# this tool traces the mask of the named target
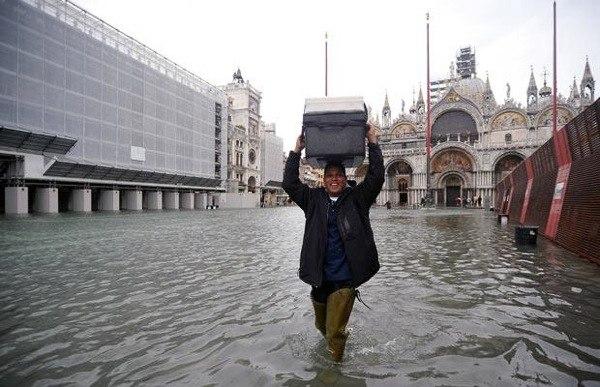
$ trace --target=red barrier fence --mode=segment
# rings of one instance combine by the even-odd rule
[[[571,251],[600,264],[600,98],[561,129],[547,142],[496,185],[496,198],[495,207],[498,212],[508,214],[510,219],[522,224],[539,226],[540,233]]]

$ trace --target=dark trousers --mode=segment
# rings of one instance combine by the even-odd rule
[[[326,303],[329,295],[338,290],[344,288],[352,288],[351,284],[348,280],[343,282],[323,282],[321,287],[312,287],[310,294],[311,300],[317,302],[322,303]]]

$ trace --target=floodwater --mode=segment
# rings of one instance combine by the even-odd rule
[[[513,242],[513,226],[498,226],[493,215],[480,210],[398,210],[372,209],[371,215],[382,268],[372,280],[361,287],[362,298],[372,309],[356,302],[349,326],[351,331],[344,363],[338,366],[329,360],[322,338],[314,328],[308,286],[296,278],[304,214],[295,207],[267,209],[39,216],[0,220],[0,385],[201,385],[246,386],[391,385],[598,385],[600,381],[600,267],[541,239],[536,247],[516,247]]]

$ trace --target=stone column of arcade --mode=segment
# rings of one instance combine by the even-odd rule
[[[163,208],[169,210],[179,210],[179,192],[175,191],[164,191],[163,194]]]
[[[206,209],[207,203],[207,194],[203,192],[197,192],[193,195],[195,195],[195,209],[200,210]]]
[[[34,212],[41,213],[49,214],[58,213],[58,190],[55,186],[50,188],[36,188],[35,192],[34,201]]]
[[[103,190],[100,192],[100,196],[98,210],[101,211],[119,211],[120,198],[120,194],[119,190],[113,189]]]
[[[162,210],[163,208],[163,195],[162,191],[146,191],[147,209],[150,210]]]
[[[91,189],[87,188],[88,189],[76,189],[72,190],[69,199],[69,203],[68,207],[70,211],[79,212],[83,212],[87,213],[92,211],[91,200]]]
[[[180,209],[185,210],[193,210],[194,208],[194,193],[192,192],[182,192],[180,195]]]
[[[10,186],[5,188],[5,213],[8,215],[13,215],[28,214],[28,187],[22,186]]]
[[[129,211],[142,211],[142,190],[125,190],[125,209]]]

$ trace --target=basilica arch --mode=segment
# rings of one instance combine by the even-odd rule
[[[468,152],[462,148],[450,147],[437,152],[433,157],[431,161],[432,186],[434,189],[434,199],[437,205],[454,206],[458,206],[468,198],[474,199],[476,191],[475,183],[476,165],[475,158]]]
[[[409,162],[404,159],[396,159],[389,163],[386,169],[386,183],[387,199],[394,205],[404,206],[412,203],[413,169]]]
[[[439,176],[437,180],[436,189],[438,198],[436,202],[440,205],[444,205],[448,207],[458,207],[462,205],[462,201],[466,198],[468,189],[470,182],[466,174],[456,171],[449,171]]]
[[[493,184],[495,185],[505,177],[511,173],[526,157],[520,153],[516,151],[510,151],[500,155],[494,162],[494,177]]]
[[[552,109],[553,108],[549,107],[537,115],[536,119],[535,128],[546,127],[552,127]],[[558,129],[567,124],[575,115],[567,108],[562,106],[557,106],[557,125]]]
[[[417,129],[413,122],[406,121],[400,121],[395,123],[390,131],[391,137],[395,139],[405,137],[411,137],[416,135]]]
[[[483,128],[484,124],[484,120],[480,110],[470,99],[463,97],[452,88],[452,89],[448,91],[446,95],[433,106],[431,114],[432,123],[445,113],[449,111],[456,111],[454,110],[462,111],[471,116],[471,117],[475,122],[477,128]]]
[[[529,120],[522,110],[514,109],[510,108],[508,109],[504,109],[495,114],[490,120],[491,123],[490,126],[492,130],[503,130],[521,128],[527,128],[529,125]]]
[[[460,109],[449,109],[438,115],[433,122],[431,131],[432,141],[439,142],[450,140],[463,141],[469,137],[472,143],[478,138],[478,126],[476,121],[473,116],[464,110]]]

